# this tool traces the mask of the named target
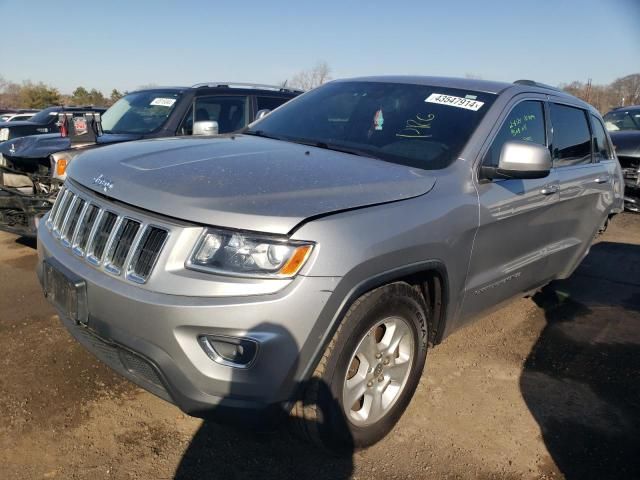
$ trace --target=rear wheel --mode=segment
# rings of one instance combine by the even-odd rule
[[[381,287],[362,296],[353,304],[343,319],[305,391],[303,399],[294,406],[293,414],[303,433],[312,440],[331,450],[340,451],[371,445],[381,439],[391,430],[406,408],[418,384],[426,359],[428,310],[420,290],[405,283],[395,283]]]

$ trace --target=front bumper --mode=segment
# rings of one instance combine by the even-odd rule
[[[4,173],[21,175],[21,173],[0,165],[0,230],[28,237],[35,237],[37,233],[37,226],[39,219],[49,211],[54,203],[60,182],[40,175],[22,174],[35,183],[33,187],[25,188],[15,188],[4,184]],[[46,183],[50,189],[48,193],[43,193],[34,186]]]
[[[337,280],[333,277],[298,277],[282,290],[274,294],[237,297],[210,297],[175,295],[153,292],[142,286],[131,285],[105,274],[72,254],[55,239],[45,227],[38,235],[38,275],[42,283],[43,261],[52,258],[85,282],[88,311],[87,327],[76,324],[60,311],[63,324],[82,345],[115,370],[143,388],[176,405],[189,414],[197,416],[214,416],[221,419],[263,420],[265,412],[273,413],[285,410],[294,396],[302,379],[312,367],[320,341],[318,334],[324,327],[318,324],[331,319],[326,307]],[[216,363],[205,352],[196,339],[202,334],[255,339],[260,343],[256,357],[250,368],[242,369]]]
[[[638,213],[640,213],[640,183],[629,181],[625,181],[625,193],[624,195],[625,209]]]
[[[28,195],[19,193],[8,188],[3,188],[0,184],[0,230],[19,235],[30,237],[35,237],[37,233],[37,224],[40,218],[50,210],[53,203],[54,199],[46,196]]]

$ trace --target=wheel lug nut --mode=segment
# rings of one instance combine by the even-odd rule
[[[384,378],[382,375],[378,377],[378,382],[382,382],[384,379]]]
[[[390,363],[388,358],[386,359],[385,359],[383,363],[385,364],[383,365],[388,365]]]
[[[369,381],[367,384],[368,387],[372,387],[373,385],[373,381]]]
[[[380,359],[382,356],[382,354],[380,353],[378,353],[375,355],[376,359]]]

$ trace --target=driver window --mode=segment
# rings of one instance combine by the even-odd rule
[[[220,134],[229,133],[242,129],[246,124],[248,108],[247,96],[227,96],[214,96],[200,97],[196,98],[184,119],[178,131],[180,135],[192,135],[193,131],[193,122],[204,121],[217,121]]]
[[[516,140],[534,143],[545,146],[546,144],[546,133],[544,115],[544,110],[542,102],[536,101],[523,101],[515,106],[508,115],[494,140],[487,154],[483,163],[486,166],[497,167],[501,151],[503,146],[507,141]]]

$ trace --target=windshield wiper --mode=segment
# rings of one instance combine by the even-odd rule
[[[289,140],[283,137],[265,133],[263,130],[246,130],[240,133],[243,133],[241,134],[249,135],[278,140]]]
[[[365,157],[380,160],[380,158],[374,154],[367,150],[350,147],[337,144],[331,144],[326,142],[318,141],[305,141],[298,141],[295,143],[300,143],[306,145],[313,146],[319,148],[351,154]]]
[[[302,138],[298,138],[282,136],[278,136],[266,133],[262,130],[247,130],[241,133],[256,136],[290,142],[319,148],[329,150],[361,156],[374,159],[381,160],[376,155],[367,150],[361,149],[335,144],[333,144],[321,141],[310,140]]]

